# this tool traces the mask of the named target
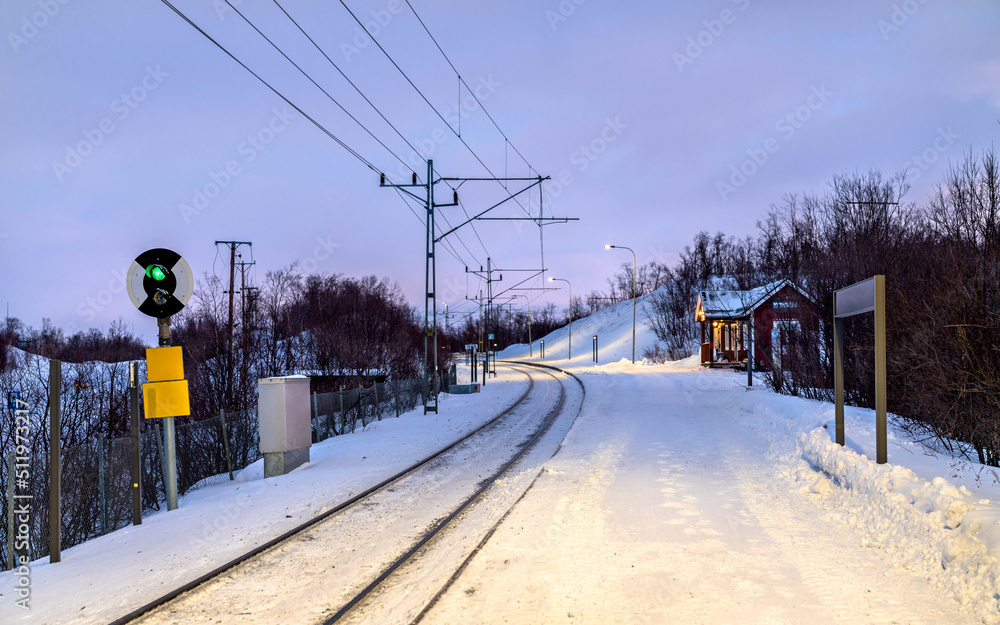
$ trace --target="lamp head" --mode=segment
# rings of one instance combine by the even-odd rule
[[[612,249],[616,246],[610,245],[605,245],[605,249]]]

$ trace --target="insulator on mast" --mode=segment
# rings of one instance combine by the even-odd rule
[[[417,176],[416,172],[413,172],[412,177],[412,184],[415,185],[417,184]]]
[[[385,175],[383,172],[380,176],[380,185],[385,185]]]

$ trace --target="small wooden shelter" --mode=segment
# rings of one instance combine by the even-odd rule
[[[791,332],[818,329],[815,306],[802,289],[787,279],[747,290],[704,290],[699,293],[695,318],[701,327],[701,365],[706,366],[748,366],[751,362],[756,370],[767,370],[772,365],[780,369],[788,336]],[[754,357],[748,361],[750,352]]]

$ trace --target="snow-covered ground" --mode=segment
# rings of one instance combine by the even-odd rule
[[[744,374],[699,368],[693,359],[661,365],[631,364],[632,318],[630,301],[573,323],[573,357],[566,360],[567,328],[545,337],[546,359],[527,358],[527,346],[513,346],[500,355],[569,368],[583,380],[588,394],[582,414],[532,486],[425,620],[432,623],[959,623],[999,623],[1000,486],[983,467],[926,452],[903,433],[890,428],[889,465],[874,465],[874,423],[871,411],[847,408],[847,447],[832,444],[833,409],[830,404],[774,395],[759,381],[748,392]],[[447,397],[440,415],[411,414],[379,423],[371,431],[333,439],[313,448],[313,462],[288,476],[264,480],[257,464],[243,472],[238,483],[207,487],[181,499],[181,509],[148,518],[141,527],[127,528],[64,552],[62,564],[32,563],[30,613],[14,607],[16,575],[0,574],[0,622],[103,623],[359,491],[477,424],[524,392],[524,375],[501,370],[500,378],[488,380],[481,395]],[[653,340],[639,313],[637,356]],[[599,335],[600,363],[592,363],[591,343]],[[222,614],[219,622],[240,622]]]

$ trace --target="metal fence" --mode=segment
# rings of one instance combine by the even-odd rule
[[[129,525],[132,519],[131,437],[108,439],[99,436],[95,441],[61,450],[61,544],[65,549]],[[260,459],[257,410],[227,413],[176,427],[178,493],[183,494],[191,490],[232,479],[232,474]],[[47,450],[37,450],[30,454],[26,479],[20,479],[23,470],[15,466],[13,452],[0,463],[0,503],[4,512],[3,530],[0,534],[0,570],[10,569],[11,545],[20,530],[20,522],[14,523],[13,506],[29,505],[28,544],[26,549],[17,543],[17,555],[27,555],[34,560],[48,555],[49,537],[49,460]],[[418,379],[373,384],[369,387],[312,395],[312,419],[313,443],[363,428],[374,421],[399,415],[421,404],[421,385]],[[165,507],[166,493],[163,477],[165,457],[161,426],[154,420],[144,422],[140,438],[142,513],[144,517]]]
[[[372,422],[388,416],[398,416],[402,413],[412,409],[422,402],[422,389],[420,380],[403,380],[380,383],[373,383],[372,388],[343,389],[333,392],[312,395],[312,416],[313,442],[319,442],[336,435],[355,432],[360,422],[362,429]]]

